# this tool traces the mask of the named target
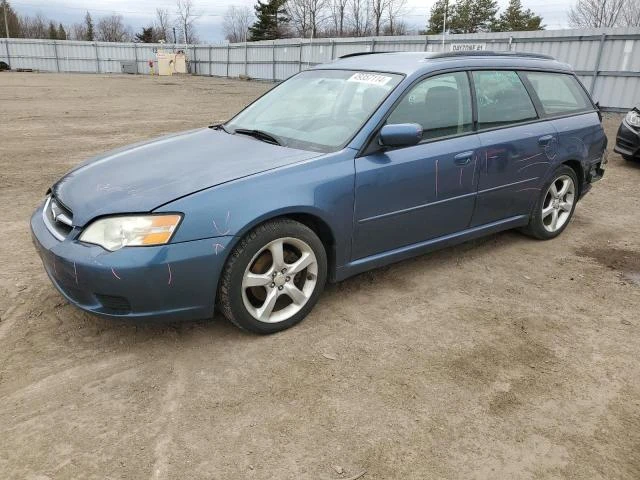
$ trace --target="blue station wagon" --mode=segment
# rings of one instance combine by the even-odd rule
[[[172,135],[113,151],[80,165],[54,184],[30,220],[34,242],[52,282],[71,303],[98,315],[130,319],[188,319],[212,317],[216,308],[237,326],[256,333],[274,333],[298,323],[312,310],[327,281],[336,282],[367,270],[506,229],[519,228],[536,239],[553,239],[567,227],[578,201],[604,173],[606,140],[597,108],[568,65],[540,55],[480,52],[472,53],[392,53],[356,54],[304,71],[273,88],[226,123]]]

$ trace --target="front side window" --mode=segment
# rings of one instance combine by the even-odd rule
[[[529,95],[516,72],[512,71],[473,71],[473,77],[477,101],[478,117],[478,129],[485,129],[536,119],[537,115],[536,111]]]
[[[335,151],[343,147],[359,130],[382,102],[404,77],[397,74],[322,69],[305,71],[284,82],[270,91],[240,113],[224,126],[232,133],[238,130],[258,130],[278,139],[285,146],[323,152]]]
[[[583,89],[572,75],[559,73],[541,72],[523,72],[523,74],[529,81],[539,99],[544,111],[545,115],[554,115],[572,113],[580,111],[590,110],[593,108],[589,99]]]
[[[387,124],[414,123],[420,124],[423,129],[423,139],[430,139],[464,133],[473,129],[471,96],[467,74],[463,71],[430,77],[418,83],[404,97],[387,119]]]

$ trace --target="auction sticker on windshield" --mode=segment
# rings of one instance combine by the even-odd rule
[[[392,78],[392,77],[384,75],[378,74],[359,72],[351,76],[347,81],[352,82],[365,83],[369,84],[382,86],[387,84]]]

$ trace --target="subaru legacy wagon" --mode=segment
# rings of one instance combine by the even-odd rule
[[[351,55],[302,72],[279,84],[225,123],[165,137],[116,150],[83,163],[55,183],[31,218],[32,237],[51,281],[72,304],[99,315],[129,319],[188,319],[212,317],[216,308],[237,326],[258,333],[278,332],[301,321],[315,305],[327,281],[337,282],[360,272],[502,230],[517,228],[538,239],[553,239],[567,228],[579,200],[604,173],[606,142],[599,111],[569,66],[541,55],[483,52],[474,54],[384,53]]]

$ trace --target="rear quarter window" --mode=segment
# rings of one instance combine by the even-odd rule
[[[547,72],[521,72],[528,80],[540,101],[545,115],[559,115],[573,113],[593,109],[591,103],[584,90],[573,75],[567,74]]]

